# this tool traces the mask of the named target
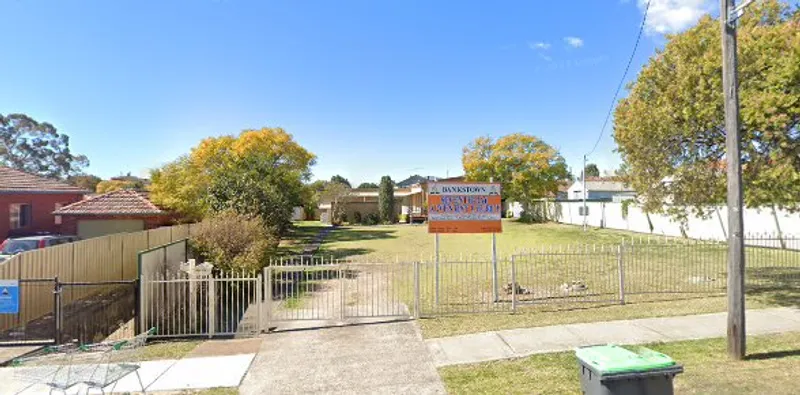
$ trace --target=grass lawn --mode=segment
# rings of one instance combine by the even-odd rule
[[[153,342],[148,342],[146,346],[143,348],[138,356],[137,360],[143,361],[169,359],[181,359],[199,345],[203,341],[155,341]]]
[[[724,338],[681,342],[652,344],[647,346],[668,355],[684,366],[685,372],[675,378],[675,394],[796,394],[798,371],[800,367],[800,332],[787,334],[748,337],[748,359],[744,361],[730,361],[726,353],[726,343]],[[499,393],[510,394],[580,394],[580,383],[577,368],[577,361],[572,352],[536,355],[523,359],[441,368],[439,371],[450,393],[467,394]]]
[[[726,275],[726,247],[722,244],[688,245],[672,241],[670,246],[664,246],[664,238],[652,237],[653,244],[647,244],[647,236],[615,230],[594,229],[584,232],[580,227],[560,224],[524,224],[506,219],[503,233],[497,235],[498,259],[498,284],[511,283],[509,255],[528,250],[538,251],[564,245],[599,246],[592,253],[516,256],[516,282],[530,290],[530,294],[518,295],[519,306],[516,314],[510,314],[510,296],[501,292],[500,303],[492,303],[490,253],[491,235],[440,235],[440,304],[434,303],[434,268],[430,258],[434,249],[434,238],[423,225],[366,226],[340,227],[329,234],[322,246],[322,253],[333,257],[364,259],[370,262],[427,261],[420,265],[421,303],[423,314],[438,317],[419,320],[425,337],[439,337],[493,330],[571,323],[719,312],[725,310],[724,287]],[[747,248],[748,282],[748,308],[800,305],[800,282],[797,274],[800,267],[800,253],[791,251]],[[635,245],[627,247],[624,254],[626,305],[618,305],[619,285],[617,244],[637,239]],[[404,292],[401,298],[411,307],[413,276],[404,275],[394,282],[395,288]],[[587,292],[567,295],[561,290],[562,284],[577,280],[587,283]],[[574,295],[579,296],[587,304],[574,302]],[[476,313],[467,315],[453,314],[460,312]],[[544,300],[549,303],[524,303]]]
[[[281,241],[279,245],[278,252],[278,256],[287,255],[292,255],[301,254],[305,245],[311,242],[320,231],[327,226],[317,221],[297,221],[293,223],[293,228],[289,230],[289,232]]]

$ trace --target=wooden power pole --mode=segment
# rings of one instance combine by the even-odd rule
[[[736,20],[742,9],[735,9],[735,0],[721,0],[721,8],[720,17],[722,33],[722,62],[726,142],[728,230],[727,279],[728,320],[727,325],[727,346],[729,357],[738,360],[745,358],[746,349],[744,278],[743,206],[740,143],[739,100],[738,96]]]

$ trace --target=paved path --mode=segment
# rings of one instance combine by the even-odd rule
[[[162,360],[141,362],[139,373],[146,388],[147,392],[176,391],[238,386],[256,354],[241,354],[212,357],[186,358],[179,360]],[[18,367],[14,368],[0,368],[0,394],[49,394],[49,388],[30,379],[36,376],[41,376],[41,368],[33,368]],[[129,393],[141,391],[135,375],[127,375],[115,386],[110,386],[105,388],[106,393],[113,392]],[[67,394],[82,394],[86,393],[85,385],[79,384],[70,388]],[[91,393],[100,392],[95,390]]]
[[[726,313],[718,313],[688,316],[655,318],[565,325],[497,331],[451,337],[430,339],[425,341],[437,367],[522,357],[533,354],[566,351],[582,346],[611,343],[620,344],[636,344],[722,337],[726,336],[727,318]],[[791,308],[773,308],[760,310],[748,310],[746,316],[746,328],[748,335],[754,335],[800,331],[800,310]]]
[[[336,394],[444,394],[445,390],[415,323],[412,321],[273,333],[264,338],[260,351],[239,389],[241,394],[290,394],[313,393]]]

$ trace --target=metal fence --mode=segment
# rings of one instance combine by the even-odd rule
[[[20,314],[8,316],[13,320],[7,328],[0,332],[0,344],[27,343],[60,343],[72,341],[87,343],[101,341],[134,319],[137,311],[137,281],[81,282],[64,282],[57,278],[21,279],[19,284],[21,293],[41,304],[47,299],[50,312],[31,320],[24,320],[22,312],[27,307],[21,303]],[[76,299],[75,294],[84,296]]]
[[[54,309],[52,289],[48,290],[47,281],[52,285],[57,277],[62,284],[73,283],[101,283],[113,281],[130,281],[138,278],[138,253],[143,250],[187,238],[191,231],[191,225],[177,225],[139,232],[115,234],[26,252],[14,256],[0,263],[0,279],[15,279],[21,282],[20,313],[12,315],[0,315],[0,333],[11,333],[30,332],[27,328],[56,313]],[[65,306],[92,298],[104,290],[100,287],[70,287],[62,296],[62,302]],[[37,278],[48,280],[36,282]]]
[[[219,273],[206,277],[198,277],[182,272],[156,272],[141,276],[139,328],[157,328],[156,338],[178,337],[251,336],[261,332],[262,328],[261,313],[261,294],[263,287],[261,277],[253,273]]]
[[[727,272],[726,244],[717,242],[673,239],[637,239],[618,244],[555,246],[523,251],[498,259],[495,267],[491,257],[442,255],[438,256],[382,257],[373,255],[344,259],[316,256],[297,256],[272,259],[261,273],[216,274],[208,278],[191,278],[187,273],[157,270],[142,279],[141,326],[158,326],[161,336],[247,336],[262,332],[272,327],[295,328],[470,313],[521,312],[544,308],[549,310],[615,304],[663,302],[698,299],[717,300],[725,293]],[[779,239],[751,238],[745,250],[747,262],[746,281],[748,295],[773,304],[800,304],[800,239],[783,237]]]

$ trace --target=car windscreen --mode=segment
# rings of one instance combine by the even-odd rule
[[[0,254],[11,255],[27,251],[37,249],[39,242],[36,240],[7,240]]]

